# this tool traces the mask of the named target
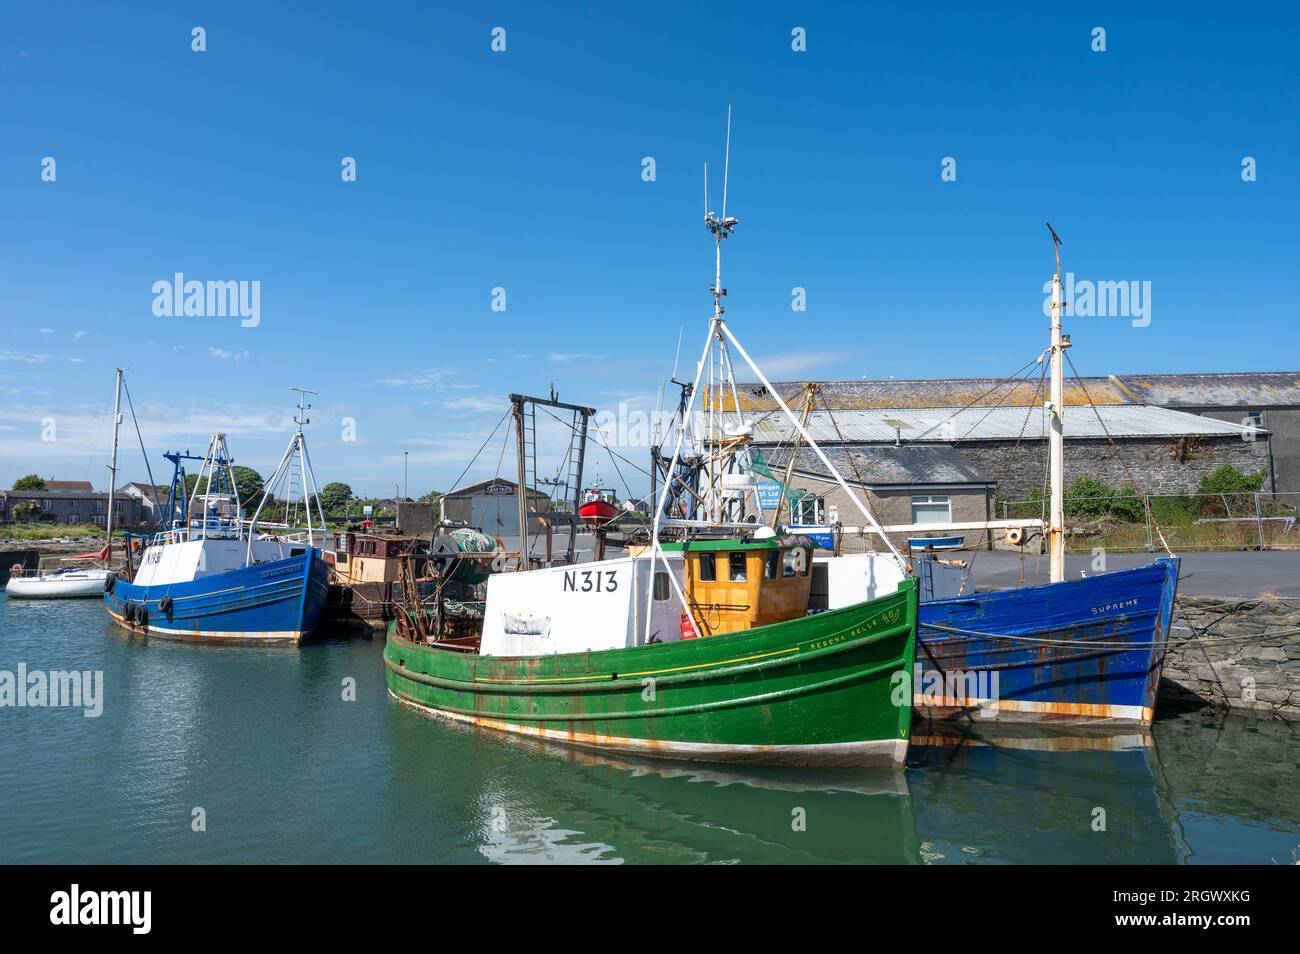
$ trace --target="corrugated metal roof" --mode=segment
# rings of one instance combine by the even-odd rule
[[[903,443],[917,441],[948,443],[959,441],[1014,440],[1023,433],[1023,439],[1034,440],[1047,437],[1047,418],[1041,406],[1025,407],[976,407],[958,410],[902,408],[860,410],[814,411],[809,415],[807,429],[819,444],[826,446],[843,441],[853,443],[893,444],[900,431]],[[1247,430],[1240,425],[1171,409],[1136,405],[1113,405],[1091,408],[1070,408],[1065,415],[1065,437],[1079,439],[1114,437],[1147,438],[1194,436],[1242,436]],[[795,429],[782,412],[778,410],[751,415],[755,441],[763,445],[792,441]],[[707,427],[707,416],[697,412],[697,432],[703,433]],[[1268,431],[1256,428],[1257,436],[1268,435]]]
[[[1284,406],[1300,406],[1300,372],[1244,372],[1238,373],[1119,375],[1070,378],[1063,385],[1066,406],[1135,404],[1169,407],[1239,407],[1255,409]],[[848,409],[929,408],[1024,406],[1039,403],[1047,388],[1036,371],[1012,384],[997,378],[953,378],[941,379],[820,381],[818,406]],[[750,383],[737,386],[742,409],[760,411],[778,407],[771,394],[761,385]],[[802,407],[805,381],[773,382],[773,388],[792,409]],[[735,405],[728,392],[723,401],[728,410]],[[703,390],[703,399],[707,404],[707,389]]]
[[[942,484],[988,484],[993,482],[953,447],[946,445],[874,445],[848,449],[838,446],[823,447],[824,452],[847,481],[868,486]],[[831,479],[830,472],[811,449],[802,447],[794,468],[797,472]],[[790,460],[789,446],[778,449],[764,450],[763,457],[770,468],[780,475]]]

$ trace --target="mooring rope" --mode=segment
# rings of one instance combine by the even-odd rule
[[[1196,635],[1189,638],[1141,641],[1107,641],[1103,638],[1090,640],[1076,639],[1058,639],[1037,635],[1015,635],[1000,633],[993,633],[931,623],[919,623],[920,628],[957,635],[1013,642],[1024,642],[1075,648],[1136,649],[1197,643],[1203,644],[1236,642],[1254,639],[1260,640],[1300,635],[1300,628],[1261,634],[1247,634],[1239,636],[1207,636],[1188,626]]]

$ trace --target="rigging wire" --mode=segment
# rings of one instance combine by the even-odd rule
[[[1126,460],[1119,454],[1116,443],[1086,388],[1067,351],[1064,355],[1072,373],[1103,430],[1112,449],[1114,458],[1121,464],[1135,491],[1140,488]],[[1167,554],[1172,557],[1174,555],[1167,542],[1162,529],[1155,517],[1146,494],[1142,492],[1141,497],[1146,514],[1157,534]]]
[[[152,474],[148,456],[145,449],[141,433],[126,380],[123,375],[122,385],[128,400],[128,407],[130,411],[149,479],[151,492],[156,498],[157,494],[157,485]]]
[[[510,411],[508,409],[494,427],[469,463],[453,484],[443,496],[449,495],[455,490],[491,440],[509,415]],[[498,464],[498,477],[499,471],[500,464]]]

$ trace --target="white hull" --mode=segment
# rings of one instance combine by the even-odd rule
[[[9,598],[47,599],[100,597],[104,590],[105,581],[110,573],[106,570],[82,570],[30,577],[12,577],[6,585],[6,592]]]

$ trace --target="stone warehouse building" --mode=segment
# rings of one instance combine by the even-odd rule
[[[848,480],[865,488],[884,523],[957,522],[995,517],[994,498],[1020,501],[1044,486],[1048,428],[1038,378],[1011,386],[996,379],[955,379],[815,382],[819,394],[806,426],[818,443],[843,455],[836,465]],[[1087,474],[1119,488],[1130,482],[1151,494],[1195,492],[1202,478],[1225,462],[1245,471],[1267,470],[1266,491],[1300,491],[1295,445],[1300,441],[1300,373],[1257,374],[1117,376],[1074,379],[1065,386],[1066,482]],[[762,385],[739,385],[740,403],[754,421],[754,442],[778,473],[788,460],[795,431]],[[813,491],[848,524],[856,511],[814,457],[803,451],[795,465],[796,486]],[[773,383],[773,387],[797,414],[802,407],[807,381]]]

